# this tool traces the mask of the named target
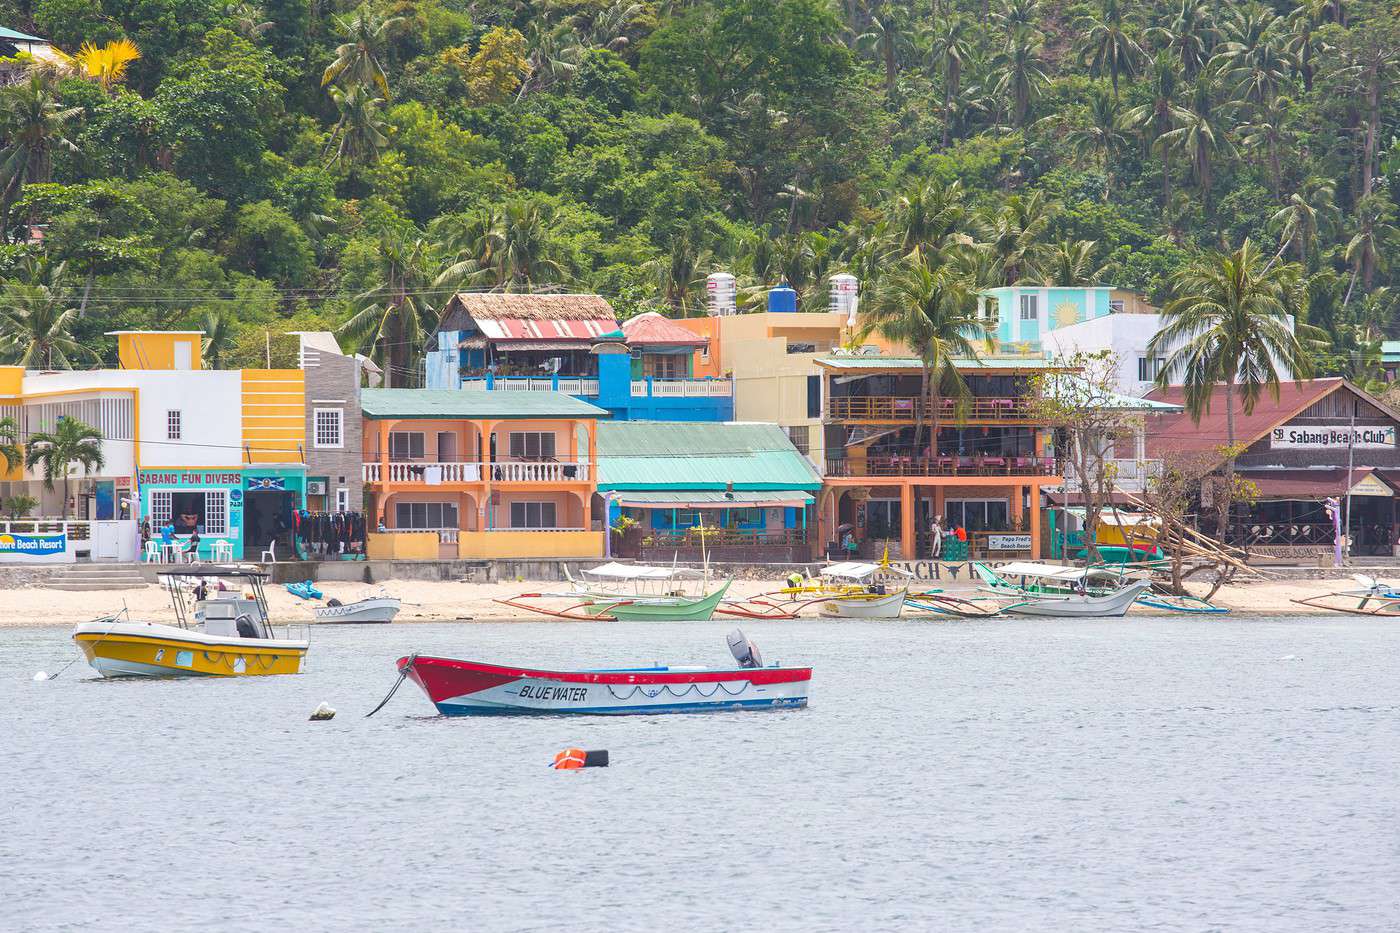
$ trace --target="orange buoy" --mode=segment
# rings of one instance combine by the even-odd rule
[[[585,767],[586,753],[583,749],[575,748],[568,748],[555,755],[553,768],[562,770],[571,769],[579,769]]]

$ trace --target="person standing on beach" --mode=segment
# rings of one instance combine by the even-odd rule
[[[936,560],[941,558],[944,533],[941,523],[941,516],[935,516],[931,529],[931,557]]]

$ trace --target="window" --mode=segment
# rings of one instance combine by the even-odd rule
[[[182,439],[182,412],[179,410],[167,410],[167,440],[177,441]]]
[[[684,365],[686,360],[684,356],[672,354],[646,354],[643,358],[643,375],[658,379],[672,379],[685,378],[687,374]]]
[[[1165,363],[1165,357],[1138,357],[1138,381],[1143,382],[1150,382],[1156,380]]]
[[[391,432],[389,437],[390,445],[390,459],[395,461],[416,460],[424,459],[424,434],[420,432]]]
[[[172,515],[172,493],[168,490],[152,490],[150,494],[148,513],[151,519],[152,525],[156,528],[162,527],[169,523]]]
[[[396,518],[395,527],[399,529],[415,529],[430,530],[455,529],[459,528],[457,504],[448,502],[417,502],[407,503],[401,502],[396,505]]]
[[[809,454],[810,436],[810,426],[804,425],[800,426],[787,427],[787,432],[791,441],[798,452],[804,455]]]
[[[511,523],[511,528],[556,528],[556,507],[554,502],[512,502],[510,507]]]
[[[335,499],[337,512],[349,512],[349,492],[348,488],[341,487],[336,490],[336,495]]]
[[[946,527],[962,526],[969,531],[1006,531],[1009,525],[1009,500],[988,500],[978,499],[956,500],[949,499],[945,504]]]
[[[807,379],[807,418],[820,418],[822,414],[822,405],[821,401],[822,389],[822,377],[818,375],[809,375]]]
[[[1020,298],[1020,320],[1025,321],[1031,321],[1038,320],[1038,296],[1032,295],[1022,295]]]
[[[188,534],[197,529],[201,535],[227,535],[228,494],[226,490],[153,490],[150,494],[149,516],[155,529],[173,523],[176,534]]]
[[[555,435],[551,432],[509,432],[509,449],[511,458],[517,460],[532,460],[555,459]]]
[[[1120,314],[1124,312],[1125,302],[1121,299],[1112,299],[1109,301],[1110,313]]]
[[[227,492],[220,491],[205,491],[204,496],[204,507],[203,534],[219,535],[227,533]]]
[[[344,414],[343,409],[317,408],[314,412],[314,439],[316,448],[343,448],[343,428]]]

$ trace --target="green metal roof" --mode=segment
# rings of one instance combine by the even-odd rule
[[[815,361],[819,364],[832,369],[853,370],[869,369],[882,370],[905,369],[917,372],[922,369],[922,361],[915,357],[855,356],[826,357]],[[954,364],[960,369],[974,370],[979,369],[1034,369],[1045,370],[1066,368],[1063,363],[1036,356],[957,359]]]
[[[27,34],[3,27],[0,27],[0,40],[4,40],[12,42],[17,41],[40,43],[48,44],[49,40]]]
[[[662,422],[599,422],[597,434],[599,490],[725,490],[731,482],[735,490],[801,490],[813,492],[821,488],[821,479],[813,466],[792,444],[784,428],[768,423]]]
[[[805,491],[788,489],[784,490],[737,490],[731,494],[718,490],[646,490],[617,492],[617,497],[625,505],[646,505],[669,506],[711,504],[722,506],[749,507],[793,503],[812,504],[816,501],[813,495]]]
[[[560,392],[544,391],[514,392],[492,391],[407,389],[364,389],[361,393],[361,406],[365,419],[409,418],[424,419],[477,419],[486,418],[515,419],[608,417],[608,411]]]

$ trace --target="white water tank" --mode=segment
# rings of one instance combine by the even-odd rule
[[[859,300],[859,281],[856,276],[850,274],[842,273],[831,276],[830,280],[829,301],[829,308],[830,312],[845,314],[849,323],[854,324],[856,317]]]
[[[715,272],[707,276],[706,284],[709,315],[715,316],[734,315],[737,309],[737,292],[735,276],[726,272]]]

